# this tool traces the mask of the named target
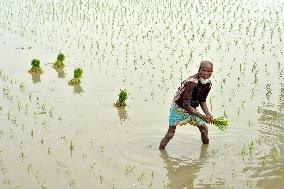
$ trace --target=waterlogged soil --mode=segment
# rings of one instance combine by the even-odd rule
[[[21,189],[40,188],[75,188],[79,189],[94,188],[169,188],[173,189],[188,188],[265,188],[284,189],[284,76],[283,56],[284,43],[283,2],[273,2],[245,0],[234,2],[225,0],[207,1],[122,1],[56,0],[50,1],[8,0],[0,2],[0,178],[0,188],[17,188]],[[189,125],[177,128],[175,136],[164,151],[158,150],[159,142],[167,131],[169,110],[173,96],[183,79],[196,72],[201,59],[214,62],[213,86],[207,100],[210,111],[216,117],[226,114],[230,123],[225,133],[208,124],[210,145],[202,145],[198,129]],[[113,107],[120,89],[126,89],[129,95],[124,108]],[[27,72],[34,57],[40,60],[43,73],[39,75],[33,75]],[[73,78],[73,70],[78,67],[84,69],[80,85],[69,86],[68,81]],[[51,68],[59,52],[65,55],[65,68],[60,69]]]

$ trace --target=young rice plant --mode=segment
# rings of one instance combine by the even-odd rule
[[[71,85],[78,84],[81,82],[80,79],[82,75],[83,71],[81,68],[75,68],[74,73],[74,78],[69,81],[70,86]]]
[[[37,59],[33,59],[31,63],[32,67],[29,71],[29,73],[36,74],[41,74],[43,72],[40,66],[40,61]]]
[[[117,101],[114,105],[117,107],[119,107],[126,106],[126,102],[125,102],[128,97],[127,91],[125,90],[120,90],[120,93],[118,95],[119,99]]]

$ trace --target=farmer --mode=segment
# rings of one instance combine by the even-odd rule
[[[205,123],[210,123],[213,121],[213,117],[208,110],[206,99],[212,85],[210,80],[213,70],[213,64],[208,61],[201,61],[199,68],[198,73],[190,77],[182,82],[175,96],[170,109],[169,122],[169,126],[168,130],[166,134],[160,143],[159,149],[165,149],[165,147],[168,143],[174,136],[177,125],[183,125],[188,123],[198,127],[201,134],[201,139],[204,144],[209,144],[208,129]],[[196,108],[200,105],[205,115],[200,114]]]

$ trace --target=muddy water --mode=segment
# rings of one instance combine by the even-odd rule
[[[127,1],[49,1],[13,1],[0,1],[0,68],[1,72],[0,79],[1,94],[0,109],[1,128],[0,133],[0,188],[199,188],[284,188],[284,157],[283,153],[284,131],[283,111],[284,107],[283,56],[283,2],[250,1],[245,0],[234,3],[230,1]],[[230,122],[227,132],[222,132],[210,125],[210,145],[206,146],[202,145],[199,132],[196,128],[189,126],[180,127],[165,151],[158,151],[158,145],[167,128],[170,103],[180,81],[197,71],[199,62],[206,59],[214,62],[213,88],[208,98],[208,104],[213,115],[217,117],[226,113]],[[127,89],[129,96],[126,107],[118,109],[113,106],[120,89]],[[44,73],[39,76],[30,75],[27,71],[33,58],[39,58]],[[80,67],[84,70],[81,84],[74,87],[68,85],[75,67]],[[60,51],[66,55],[65,68],[60,70],[53,69],[52,65]]]

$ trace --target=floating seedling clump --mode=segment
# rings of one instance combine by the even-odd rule
[[[71,85],[78,84],[81,82],[80,79],[82,75],[83,71],[81,68],[76,68],[74,71],[74,78],[69,81],[70,86]]]
[[[126,102],[125,102],[128,97],[127,91],[125,90],[120,90],[120,92],[118,96],[119,98],[115,104],[113,104],[117,107],[121,107],[126,106]]]
[[[57,57],[57,61],[53,64],[53,68],[64,68],[64,65],[65,67],[63,60],[64,62],[65,57],[63,53],[59,53]]]
[[[226,129],[228,125],[228,121],[227,121],[225,116],[220,116],[222,117],[216,118],[212,121],[212,124],[218,127],[221,131],[225,131],[225,129]]]
[[[36,74],[41,74],[43,72],[40,66],[40,61],[37,59],[33,59],[31,63],[32,67],[29,71],[29,73]]]

